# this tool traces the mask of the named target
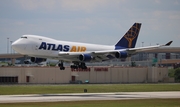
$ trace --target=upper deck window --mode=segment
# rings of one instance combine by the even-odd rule
[[[28,39],[26,38],[28,37],[23,37],[25,36],[21,37],[22,38]]]

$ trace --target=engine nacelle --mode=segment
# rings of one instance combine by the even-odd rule
[[[41,58],[31,57],[30,61],[31,59],[31,62],[36,63],[37,63],[45,62],[47,60],[45,58]]]
[[[79,60],[84,62],[88,62],[92,60],[93,57],[89,54],[83,54],[79,55]]]
[[[115,55],[116,58],[127,58],[128,57],[128,53],[125,51],[118,51],[120,52],[116,52]]]

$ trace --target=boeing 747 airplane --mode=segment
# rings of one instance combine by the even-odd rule
[[[63,64],[63,62],[71,62],[75,64],[70,67],[74,69],[80,68],[83,69],[87,69],[86,62],[100,62],[110,60],[115,58],[120,59],[130,57],[130,56],[139,52],[144,52],[148,50],[151,50],[156,49],[163,46],[168,46],[173,42],[171,41],[164,45],[159,45],[143,47],[135,48],[136,43],[141,26],[141,23],[134,23],[133,25],[125,34],[116,44],[112,46],[102,45],[91,44],[75,42],[62,41],[53,39],[46,37],[34,35],[24,35],[20,38],[14,42],[12,44],[12,48],[17,52],[21,54],[30,56],[32,62],[39,63],[45,61],[46,61],[47,58],[51,59],[55,59],[59,60],[59,64],[60,70],[64,70],[65,68]]]

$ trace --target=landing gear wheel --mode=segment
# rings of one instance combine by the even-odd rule
[[[62,62],[57,65],[60,67],[60,70],[65,70],[65,68],[62,61],[60,61]]]
[[[60,70],[65,70],[65,67],[60,67]]]
[[[80,67],[82,68],[80,69],[87,69],[87,67],[85,63],[81,63]]]

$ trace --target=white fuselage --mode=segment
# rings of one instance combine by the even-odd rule
[[[73,42],[61,41],[45,37],[32,35],[23,35],[22,37],[15,41],[12,45],[13,49],[19,53],[25,55],[27,55],[35,57],[45,57],[52,58],[57,57],[57,58],[61,56],[57,55],[61,52],[88,52],[109,50],[113,50],[116,48],[113,46],[100,45],[92,44],[83,43]]]

